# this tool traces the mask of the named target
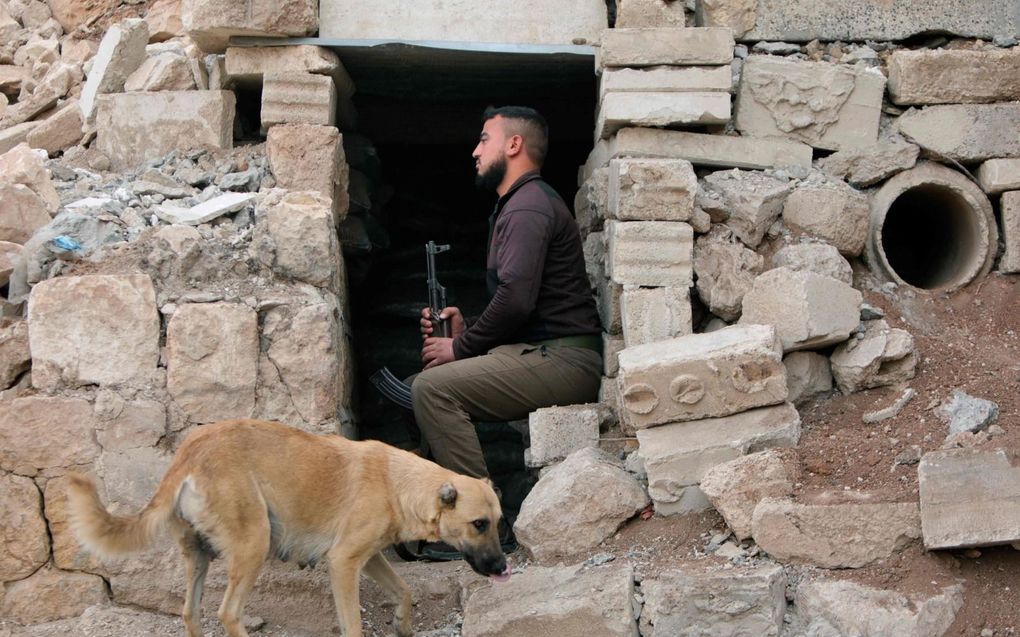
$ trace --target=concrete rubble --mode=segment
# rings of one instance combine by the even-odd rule
[[[712,467],[703,476],[700,487],[715,508],[723,517],[737,539],[744,540],[752,537],[752,517],[758,502],[767,497],[782,498],[793,494],[794,484],[798,481],[800,469],[796,459],[790,452],[779,449],[768,449],[737,458]]]
[[[870,388],[896,384],[913,378],[916,370],[917,356],[913,337],[905,330],[890,327],[883,319],[865,322],[865,330],[836,348],[830,358],[832,373],[838,387],[845,394]]]

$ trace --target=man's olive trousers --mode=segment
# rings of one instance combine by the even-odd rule
[[[510,421],[526,418],[530,412],[542,407],[587,403],[597,400],[603,365],[601,353],[581,347],[537,347],[527,344],[512,344],[494,348],[484,355],[452,362],[423,371],[414,378],[411,391],[415,418],[436,462],[445,468],[474,477],[489,477],[473,421]]]

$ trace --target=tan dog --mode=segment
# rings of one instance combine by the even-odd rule
[[[397,599],[394,625],[399,636],[411,637],[411,596],[408,588],[380,552],[391,544],[419,539],[442,540],[458,548],[475,572],[505,581],[510,571],[496,532],[502,509],[488,482],[453,473],[428,460],[378,442],[355,442],[336,436],[316,436],[281,424],[250,420],[234,420],[200,427],[185,439],[150,503],[134,517],[114,517],[102,505],[92,480],[80,475],[72,476],[69,492],[72,527],[82,544],[94,553],[112,555],[146,548],[160,528],[169,530],[179,543],[186,568],[187,590],[182,614],[188,637],[201,637],[200,625],[203,584],[210,560],[221,555],[227,560],[228,584],[218,614],[229,637],[248,637],[241,623],[243,605],[268,554],[304,565],[327,559],[334,598],[345,637],[362,636],[358,581],[362,570]]]

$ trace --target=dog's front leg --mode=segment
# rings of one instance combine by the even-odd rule
[[[389,594],[394,598],[397,604],[394,616],[394,627],[398,637],[412,637],[412,602],[409,588],[381,553],[377,553],[364,565],[364,572],[375,581]]]
[[[362,630],[359,591],[359,585],[360,573],[364,558],[358,555],[353,555],[337,546],[329,553],[331,583],[336,607],[343,637],[362,637]]]

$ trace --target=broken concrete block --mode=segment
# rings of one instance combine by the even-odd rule
[[[218,302],[180,305],[168,322],[166,336],[167,390],[189,421],[196,423],[207,423],[229,418],[251,417],[254,408],[259,348],[257,313],[247,306],[235,303]]]
[[[31,354],[29,349],[28,326],[27,321],[20,320],[0,328],[0,390],[4,390],[14,385],[31,366]],[[4,245],[0,244],[0,255]]]
[[[463,637],[509,637],[538,634],[542,631],[550,631],[559,637],[637,637],[638,629],[633,610],[634,575],[632,566],[587,568],[575,565],[554,567],[532,566],[503,584],[483,586],[470,595],[464,605]]]
[[[755,507],[752,522],[752,534],[756,543],[774,559],[780,562],[809,565],[824,568],[858,568],[888,558],[921,536],[921,521],[917,503],[870,503],[816,504],[799,503],[788,499],[766,498]]]
[[[560,461],[579,449],[598,446],[600,415],[595,405],[572,405],[561,407],[557,406],[539,409],[529,414],[528,427],[531,446],[525,450],[525,465],[533,468],[547,466]]]
[[[728,66],[683,67],[669,66],[656,66],[641,68],[610,68],[603,71],[600,80],[600,95],[618,92],[691,92],[697,93],[718,92],[730,93],[732,86],[732,72]]]
[[[703,27],[727,27],[731,29],[735,38],[740,39],[749,31],[754,28],[757,18],[757,0],[700,0],[695,5],[695,16],[697,25]]]
[[[767,271],[756,278],[743,300],[740,324],[765,324],[775,326],[785,352],[803,349],[818,349],[846,340],[859,324],[860,308],[863,298],[860,292],[843,282],[811,272],[797,271],[782,267]]]
[[[903,105],[1006,102],[1020,100],[1020,75],[1014,71],[1020,64],[1020,49],[969,50],[932,49],[892,51],[888,61],[889,93],[893,103]]]
[[[902,171],[912,168],[917,162],[919,147],[898,137],[880,140],[873,145],[841,150],[818,161],[818,167],[828,175],[845,180],[853,186],[861,188],[874,185]]]
[[[794,271],[804,271],[811,272],[836,279],[852,286],[852,268],[849,263],[834,246],[824,243],[799,243],[785,246],[774,253],[770,260],[770,268],[784,267]]]
[[[0,240],[0,287],[7,285],[14,268],[15,260],[19,258],[22,252],[22,245],[6,241]],[[0,379],[4,375],[0,373]],[[4,387],[1,382],[0,387]]]
[[[829,359],[823,355],[807,351],[795,351],[784,357],[783,362],[786,369],[789,394],[789,400],[795,404],[799,405],[816,396],[831,392],[833,387],[833,379]]]
[[[624,28],[686,27],[685,4],[675,2],[664,2],[660,0],[621,0],[617,3],[615,28]]]
[[[1002,193],[1006,191],[1020,190],[1020,159],[991,159],[982,163],[978,168],[975,175],[984,192],[989,195]]]
[[[679,222],[645,221],[613,221],[606,224],[606,233],[608,237],[607,273],[613,282],[622,284],[684,288],[692,284],[693,230],[689,224]]]
[[[957,548],[1006,544],[1020,541],[1020,471],[1014,450],[998,449],[985,450],[972,448],[936,451],[924,454],[918,468],[921,515],[924,543],[926,549]]]
[[[73,387],[88,385],[145,385],[151,383],[159,358],[160,324],[152,282],[147,275],[88,275],[63,277],[39,282],[32,290],[28,305],[30,320],[30,346],[33,358],[32,373],[33,386],[38,388]]]
[[[730,97],[728,93],[714,92],[622,92],[605,94],[600,101],[596,118],[595,139],[608,138],[624,127],[640,126],[661,128],[689,124],[694,125],[725,124],[731,117]]]
[[[796,616],[792,625],[801,628],[792,634],[819,635],[860,635],[866,637],[877,637],[885,635],[923,635],[927,637],[942,637],[952,625],[964,602],[963,587],[959,585],[944,587],[940,593],[929,596],[914,594],[909,597],[890,590],[882,590],[847,581],[807,581],[798,585],[794,607]]]
[[[335,291],[340,290],[341,254],[332,214],[330,200],[314,192],[276,190],[261,202],[256,213],[256,240],[258,245],[257,256],[263,263],[285,277]]]
[[[43,516],[41,499],[39,489],[30,478],[9,474],[1,474],[0,479],[0,506],[6,513],[0,525],[0,531],[6,539],[0,550],[0,579],[6,582],[11,582],[28,577],[47,562],[50,549],[46,520]]]
[[[605,149],[607,160],[622,157],[643,157],[684,159],[696,165],[731,167],[750,169],[777,168],[783,166],[799,166],[810,167],[812,154],[810,146],[785,140],[767,140],[643,128],[626,128],[620,131],[608,143]]]
[[[787,137],[822,149],[835,150],[871,145],[876,142],[886,78],[879,71],[821,62],[797,61],[770,56],[751,56],[744,62],[736,106],[735,123],[738,130],[747,135],[761,137]]]
[[[689,288],[662,287],[658,288],[632,288],[628,287],[623,290],[621,302],[621,313],[625,346],[628,347],[665,340],[692,333],[692,311],[689,294]]]
[[[610,334],[618,335],[622,333],[621,301],[623,286],[607,278],[599,282],[596,288],[596,304],[603,328]]]
[[[619,355],[620,369],[618,379],[623,408],[621,418],[629,427],[640,429],[673,422],[725,416],[755,408],[784,402],[787,395],[785,372],[781,362],[779,341],[774,328],[766,325],[731,326],[705,335],[695,334],[625,349]]]
[[[611,536],[628,520],[648,505],[648,496],[635,478],[625,471],[620,461],[595,447],[587,447],[570,454],[564,461],[548,470],[524,500],[514,527],[518,540],[540,560],[562,555],[574,554],[592,549]],[[574,512],[569,516],[562,515],[565,510]],[[605,497],[611,493],[615,497]]]
[[[712,226],[709,232],[696,240],[694,251],[694,271],[697,276],[696,285],[699,296],[712,313],[728,322],[739,318],[744,294],[750,289],[754,279],[763,270],[764,258],[741,244],[728,227],[717,224]]]
[[[687,221],[692,213],[698,186],[697,178],[690,163],[683,160],[655,159],[619,159],[609,162],[608,207],[611,218],[628,221]]]
[[[152,210],[157,217],[169,223],[196,226],[214,219],[220,216],[241,210],[257,198],[257,193],[225,193],[190,208],[185,208],[169,204],[158,205]]]
[[[732,33],[727,28],[614,28],[603,31],[599,56],[600,68],[623,67],[641,67],[663,65],[680,66],[703,65],[727,65],[732,61],[734,44]]]
[[[867,196],[841,181],[816,181],[804,181],[786,198],[783,208],[782,217],[784,224],[791,230],[824,240],[838,249],[840,253],[849,257],[859,256],[864,248],[869,225],[870,205]]]
[[[0,606],[0,614],[21,624],[37,624],[80,615],[87,607],[108,603],[109,599],[105,582],[101,576],[89,574],[61,571],[51,567],[43,567],[27,578],[6,584],[5,595]]]
[[[923,148],[965,164],[980,162],[988,159],[1020,157],[1020,137],[1003,135],[1001,131],[1020,129],[1020,103],[980,104],[974,104],[929,106],[921,110],[909,110],[896,120],[896,127],[901,134]],[[954,135],[947,135],[946,131],[953,131]]]
[[[274,73],[265,73],[262,96],[261,124],[264,130],[276,124],[289,123],[315,124],[333,126],[336,121],[337,92],[333,79],[328,76],[305,73]]]
[[[335,127],[310,124],[281,124],[269,129],[267,137],[267,150],[270,166],[279,188],[301,191],[313,191],[330,200],[335,224],[347,216],[349,204],[347,190],[349,178],[349,170],[345,157],[342,137]]]
[[[20,184],[28,187],[44,202],[47,210],[51,214],[56,213],[60,204],[60,197],[52,184],[49,172],[45,164],[46,156],[38,150],[34,150],[27,144],[20,144],[13,149],[0,155],[0,181],[7,184]]]
[[[768,449],[737,458],[712,467],[703,476],[700,487],[738,539],[742,541],[751,537],[753,512],[759,501],[767,497],[786,497],[793,494],[794,484],[798,481],[800,470],[795,454],[781,449]]]
[[[146,59],[145,49],[149,36],[146,21],[139,19],[128,19],[110,27],[101,41],[79,99],[83,123],[92,121],[95,115],[98,95],[120,92],[130,74],[136,70]]]
[[[260,84],[267,73],[311,73],[333,77],[338,96],[349,97],[355,93],[355,86],[335,51],[326,47],[306,45],[255,47],[227,47],[225,55],[225,68],[226,78],[230,81],[243,84]]]
[[[998,267],[1000,272],[1009,273],[1015,273],[1020,272],[1020,191],[1003,193],[1001,200],[1002,236],[1005,248]]]
[[[84,399],[36,395],[11,400],[0,413],[0,469],[25,476],[33,477],[39,475],[49,476],[63,474],[70,468],[90,464],[97,458],[101,450],[94,438],[95,421],[92,405]]]
[[[184,34],[181,16],[181,0],[157,0],[149,8],[144,17],[147,24],[150,43],[162,42]]]
[[[110,161],[112,167],[119,170],[131,168],[145,161],[164,156],[172,150],[184,150],[206,145],[218,148],[231,148],[233,140],[233,124],[236,98],[231,91],[162,91],[107,95],[101,96],[98,101],[96,146]]]
[[[999,407],[995,402],[971,396],[958,389],[953,391],[952,395],[949,401],[942,404],[938,410],[938,416],[949,425],[949,436],[966,431],[971,432],[976,432],[986,428],[997,420],[999,412]]]
[[[186,34],[204,51],[212,53],[223,53],[230,36],[307,36],[317,32],[319,19],[318,4],[315,0],[229,0],[222,1],[209,0],[181,0],[181,21]]]
[[[846,394],[870,388],[896,384],[913,378],[917,362],[917,355],[912,335],[904,330],[892,328],[883,320],[865,321],[865,331],[860,338],[854,338],[837,347],[830,358],[832,372],[840,391]]]
[[[758,568],[744,567],[726,571],[670,570],[651,578],[647,577],[640,583],[645,602],[641,615],[641,634],[646,637],[696,637],[710,633],[721,635],[754,635],[758,637],[778,637],[783,627],[783,619],[786,609],[786,576],[781,566],[768,565]]]
[[[717,171],[706,176],[702,181],[695,204],[710,215],[713,221],[724,223],[746,245],[752,249],[758,246],[768,229],[782,212],[785,200],[794,189],[794,185],[787,180],[760,172],[735,169],[728,171]]]
[[[83,138],[81,111],[77,100],[71,99],[52,116],[41,122],[28,133],[26,140],[30,147],[46,150],[51,157],[62,151],[78,144]]]
[[[694,508],[687,501],[690,488],[698,485],[711,468],[749,453],[775,447],[795,447],[800,437],[800,416],[791,403],[756,409],[729,416],[669,424],[637,431],[639,449],[648,477],[648,492],[659,514],[669,515],[707,507],[706,495],[699,489],[699,500],[704,505]]]
[[[145,91],[178,91],[191,90],[197,87],[188,57],[181,53],[173,51],[166,51],[155,55],[150,55],[126,80],[124,84],[124,92]]]

